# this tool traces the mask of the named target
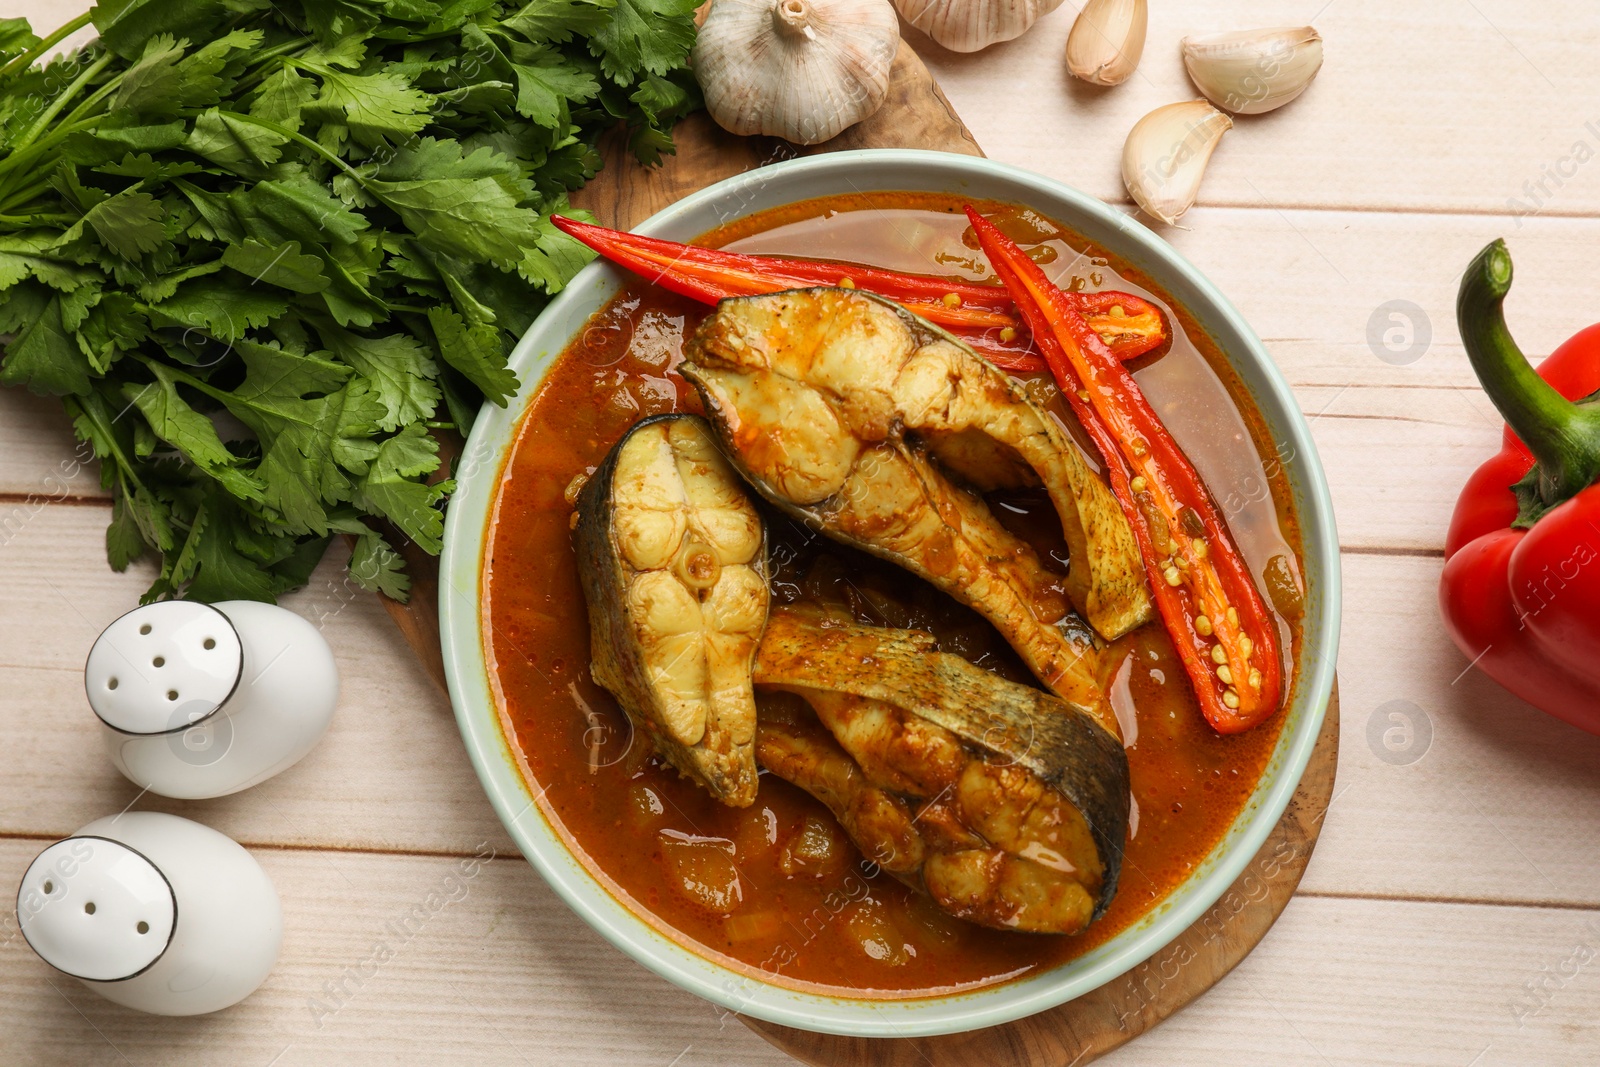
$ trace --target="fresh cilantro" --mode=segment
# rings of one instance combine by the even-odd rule
[[[505,405],[519,386],[506,361],[514,341],[590,256],[548,221],[599,167],[598,137],[620,122],[644,162],[671,148],[671,126],[699,103],[687,66],[695,0],[103,0],[89,15],[42,41],[23,19],[0,18],[0,334],[6,338],[0,382],[60,397],[78,436],[92,447],[113,502],[105,549],[114,568],[153,555],[160,571],[146,598],[271,599],[305,581],[335,534],[351,543],[350,575],[360,585],[403,599],[409,587],[397,538],[438,553],[447,494],[436,434],[464,433],[484,400]],[[75,56],[34,64],[61,36],[90,18],[102,37]]]

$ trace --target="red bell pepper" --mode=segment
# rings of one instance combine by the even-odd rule
[[[1205,485],[1128,372],[1085,321],[1074,301],[993,223],[968,206],[967,213],[981,245],[1026,320],[1067,401],[1104,458],[1114,493],[1128,518],[1143,557],[1156,604],[1208,721],[1218,732],[1231,734],[1250,729],[1278,711],[1282,698],[1282,674],[1277,627]]]
[[[1600,733],[1600,456],[1600,324],[1584,329],[1561,346],[1534,370],[1511,337],[1503,316],[1503,302],[1512,281],[1512,263],[1503,241],[1497,240],[1481,252],[1464,274],[1456,306],[1461,336],[1479,381],[1506,421],[1502,451],[1474,472],[1460,496],[1447,537],[1439,600],[1449,632],[1463,653],[1500,685],[1542,710],[1587,731]]]
[[[710,304],[728,297],[819,286],[860,288],[887,298],[955,334],[997,366],[1015,372],[1037,372],[1045,370],[1005,289],[998,286],[889,271],[857,264],[734,253],[640,236],[553,214],[551,223],[608,259],[673,292]],[[1166,344],[1167,336],[1160,310],[1148,301],[1128,292],[1111,291],[1071,296],[1119,360],[1138,358]]]

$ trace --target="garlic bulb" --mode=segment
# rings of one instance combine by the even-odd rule
[[[1165,105],[1146,115],[1130,130],[1122,156],[1122,176],[1128,191],[1144,211],[1167,224],[1175,223],[1195,202],[1207,162],[1224,133],[1234,125],[1231,118],[1202,99]]]
[[[823,142],[877,111],[887,96],[890,72],[899,44],[899,23],[889,0],[715,0],[700,30],[691,57],[710,115],[724,128],[738,135],[770,134],[804,146]]]
[[[1062,0],[895,0],[895,5],[908,23],[925,33],[943,47],[959,52],[975,52],[996,43],[1017,38],[1042,16],[1056,9]]]
[[[1147,30],[1147,0],[1087,0],[1072,28],[1066,44],[1066,60],[1070,74],[1093,84],[1108,86],[1119,85],[1133,73],[1141,57]]]
[[[1303,93],[1320,69],[1323,57],[1322,39],[1314,27],[1297,27],[1233,32],[1185,38],[1181,45],[1187,71],[1197,88],[1217,106],[1239,114],[1260,114],[1284,105]]]

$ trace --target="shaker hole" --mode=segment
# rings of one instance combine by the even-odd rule
[[[117,678],[112,677],[107,680],[107,690],[115,690],[118,686],[119,683]]]
[[[43,892],[48,895],[54,892],[54,884],[52,880],[48,880],[43,883]]]
[[[206,650],[210,650],[216,648],[216,642],[214,638],[208,637],[203,640],[203,648]]]
[[[147,635],[151,633],[152,628],[150,624],[147,623],[140,626],[139,631],[140,635]]]
[[[177,701],[179,694],[177,690],[170,690],[166,693],[168,701]]]
[[[85,903],[84,909],[85,913],[91,915],[95,914],[96,908],[95,904],[92,902]]]
[[[136,929],[137,933],[141,934],[147,934],[150,928],[148,923],[144,921],[137,922]]]
[[[158,668],[163,667],[165,663],[164,657],[157,656],[152,659],[152,666]]]

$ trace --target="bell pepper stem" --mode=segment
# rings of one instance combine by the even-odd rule
[[[1503,240],[1497,239],[1481,251],[1464,273],[1458,295],[1457,314],[1461,337],[1475,372],[1492,402],[1538,463],[1538,494],[1545,507],[1552,507],[1592,485],[1600,474],[1600,408],[1576,404],[1562,396],[1537,373],[1511,336],[1504,317],[1503,303],[1512,283],[1512,262]]]

